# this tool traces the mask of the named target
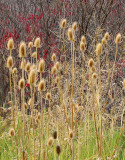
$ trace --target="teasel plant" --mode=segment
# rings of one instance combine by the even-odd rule
[[[38,88],[38,89],[40,93],[41,108],[41,117],[40,121],[41,119],[40,124],[40,132],[41,130],[40,134],[41,132],[40,141],[40,146],[39,157],[40,159],[41,149],[41,141],[43,143],[43,159],[45,159],[45,151],[44,140],[43,136],[44,132],[44,125],[43,116],[44,118],[43,110],[42,97],[43,99],[42,94],[43,96],[43,92],[45,89],[45,82],[43,78],[39,83]],[[43,139],[41,140],[41,136]]]
[[[62,19],[60,23],[60,27],[63,31],[63,44],[62,48],[63,52],[65,55],[65,62],[66,60],[65,46],[65,31],[67,20],[66,19]],[[61,37],[61,34],[60,35]]]
[[[36,49],[36,68],[38,65],[38,48],[40,48],[40,39],[41,38],[37,37],[34,42],[34,46]]]
[[[12,83],[11,85],[12,81],[12,72],[13,62],[12,55],[12,51],[14,48],[14,42],[12,38],[11,38],[8,40],[7,47],[10,52],[10,54],[7,60],[7,68],[9,69],[9,73],[10,87],[10,95],[11,99],[10,97],[11,101],[11,109],[12,107],[11,111],[13,122],[14,120],[14,110],[12,96]]]
[[[35,160],[35,137],[34,122],[34,117],[33,113],[34,107],[34,94],[36,82],[36,76],[35,69],[34,69],[32,70],[31,70],[29,74],[28,81],[30,85],[31,97],[31,118],[33,130],[33,135],[34,149],[34,160]]]
[[[76,58],[75,45],[75,41],[76,35],[75,34],[77,30],[77,22],[74,22],[72,25],[73,32],[74,36],[73,47],[73,68],[77,67],[76,66]]]
[[[102,152],[102,98],[101,83],[101,67],[100,56],[102,52],[102,44],[100,43],[98,43],[96,47],[96,54],[98,58],[98,62],[99,72],[99,96],[100,94],[99,99],[99,111],[100,119],[99,117],[100,125],[100,150],[99,155],[101,158]]]
[[[30,52],[31,62],[32,65],[32,54],[33,42],[29,42],[28,44],[28,48],[30,48]]]

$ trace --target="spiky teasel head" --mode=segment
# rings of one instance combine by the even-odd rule
[[[94,65],[93,67],[90,68],[93,73],[97,70],[96,69]]]
[[[47,144],[50,148],[53,144],[53,140],[54,142],[53,137],[50,137],[48,140]]]
[[[19,56],[23,58],[24,57],[26,57],[26,44],[23,40],[20,44],[19,49]]]
[[[23,78],[19,80],[19,88],[20,90],[24,89],[25,85],[25,82]]]
[[[7,60],[7,67],[10,69],[12,69],[13,65],[13,61],[12,56],[9,56]]]
[[[40,73],[44,72],[45,64],[45,63],[44,59],[41,59],[39,63],[38,70]]]
[[[92,74],[92,79],[95,80],[97,79],[97,74],[95,73]]]
[[[105,45],[106,43],[106,39],[104,38],[102,38],[102,44]]]
[[[12,127],[9,131],[9,135],[10,137],[14,137],[15,135],[15,131]]]
[[[37,117],[40,121],[41,116],[40,111],[37,116]]]
[[[37,52],[33,52],[32,56],[33,58],[37,58]]]
[[[14,75],[18,74],[17,73],[17,68],[14,68],[12,72],[13,72]]]
[[[28,104],[30,107],[32,103],[32,99],[30,98],[28,102]]]
[[[66,26],[66,19],[62,19],[60,25],[61,28],[65,28]]]
[[[81,37],[81,42],[84,42],[82,43],[86,44],[86,39],[84,35]]]
[[[91,58],[88,63],[89,68],[92,68],[94,65],[94,60]]]
[[[35,119],[35,123],[38,124],[39,122],[39,120],[37,116]]]
[[[43,78],[39,83],[38,88],[39,91],[41,92],[45,90],[45,82]]]
[[[107,31],[104,36],[105,40],[108,41],[109,39],[109,33]]]
[[[73,42],[74,39],[73,32],[72,28],[69,28],[68,31],[68,37],[71,42]]]
[[[55,66],[58,71],[59,69],[59,62],[56,62]]]
[[[80,42],[80,51],[83,52],[85,51],[85,44],[82,42]]]
[[[12,50],[14,47],[14,43],[13,38],[10,38],[8,41],[7,46],[8,50]]]
[[[53,65],[51,72],[54,76],[55,75],[57,71],[56,67],[54,66]]]
[[[51,99],[51,93],[47,92],[46,95],[46,99],[50,101]]]
[[[36,75],[35,70],[31,70],[28,78],[29,78],[28,81],[29,79],[29,84],[32,85],[35,83],[36,79]]]
[[[73,32],[74,31],[78,30],[77,29],[77,22],[74,22],[72,25]]]
[[[56,56],[54,52],[52,55],[52,61],[55,62],[56,60]]]
[[[27,63],[25,68],[26,72],[30,72],[30,62]]]
[[[102,52],[102,44],[100,43],[98,43],[96,47],[96,55],[100,56]]]
[[[121,42],[121,34],[119,32],[116,36],[115,43],[117,44]]]
[[[59,77],[57,76],[55,80],[57,84],[58,82],[59,84]]]
[[[57,133],[56,129],[53,133],[53,138],[56,139],[57,139]]]
[[[29,109],[28,108],[28,106],[26,102],[24,105],[25,110]]]
[[[125,89],[125,78],[123,81],[123,89]]]
[[[34,45],[36,48],[40,48],[40,38],[38,36],[35,40]]]
[[[28,44],[28,48],[32,48],[33,46],[33,42],[29,42]]]
[[[56,146],[56,152],[58,156],[59,156],[61,152],[61,148],[59,144]]]
[[[21,69],[25,68],[26,64],[26,63],[25,59],[24,61],[21,61],[21,66],[20,67]]]
[[[73,136],[73,131],[70,131],[69,134],[69,136],[72,140]]]
[[[28,155],[26,151],[24,149],[22,153],[23,155],[23,159],[26,160],[28,159]]]

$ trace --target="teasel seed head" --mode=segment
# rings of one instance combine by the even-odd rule
[[[59,83],[59,77],[57,75],[56,79],[56,83]]]
[[[88,63],[89,68],[92,68],[94,65],[94,60],[91,58]]]
[[[50,101],[51,99],[51,93],[47,92],[46,95],[46,99]]]
[[[24,149],[23,151],[23,160],[28,160],[28,155],[26,151]]]
[[[28,44],[28,48],[32,48],[33,46],[33,42],[29,42]]]
[[[117,44],[121,42],[121,34],[119,32],[116,36],[115,43]]]
[[[99,57],[101,55],[102,51],[102,44],[100,43],[98,43],[96,47],[96,53]]]
[[[28,76],[29,80],[29,84],[32,85],[35,83],[36,79],[36,75],[35,70],[31,70],[29,74],[29,78]]]
[[[72,28],[69,28],[68,31],[68,37],[71,42],[75,39],[74,38]]]
[[[25,110],[29,109],[28,108],[27,103],[24,104]]]
[[[35,40],[34,45],[36,48],[40,48],[40,38],[38,36]]]
[[[25,82],[23,78],[19,80],[19,88],[20,90],[24,89],[25,85]]]
[[[105,45],[106,43],[106,39],[104,38],[102,38],[102,44]]]
[[[53,138],[56,139],[57,139],[57,131],[54,131],[53,134]]]
[[[41,92],[45,90],[45,83],[44,79],[40,81],[38,86],[38,90]]]
[[[59,62],[56,62],[55,66],[58,71],[59,69]]]
[[[8,50],[12,50],[14,47],[14,43],[13,38],[10,38],[8,41],[7,45],[8,49]]]
[[[24,61],[21,61],[21,65],[20,68],[23,69],[24,68],[25,70],[26,63],[25,59]]]
[[[23,57],[21,58],[26,57],[26,45],[24,41],[23,40],[20,44],[19,49],[19,53],[20,57]]]
[[[38,124],[39,122],[39,120],[37,116],[35,119],[35,123]]]
[[[123,89],[125,89],[125,78],[123,81]]]
[[[13,71],[12,71],[15,76],[17,73],[17,68],[13,68]]]
[[[54,66],[53,65],[51,72],[54,76],[55,75],[57,71],[56,67]]]
[[[72,28],[75,32],[77,29],[77,22],[74,22],[72,25]]]
[[[15,131],[12,127],[9,131],[9,133],[10,137],[14,137],[15,135]]]
[[[45,67],[45,63],[44,59],[41,59],[39,63],[38,70],[40,73],[44,72]]]
[[[95,73],[92,74],[92,79],[95,80],[97,79],[97,74]]]
[[[37,117],[40,121],[41,116],[40,111],[37,116]]]
[[[72,140],[73,136],[73,131],[70,131],[69,134],[69,136]]]
[[[94,73],[96,70],[95,66],[93,66],[92,68],[91,66],[91,71]]]
[[[48,140],[47,144],[50,148],[53,144],[53,137],[50,137]]]
[[[37,58],[37,52],[33,52],[32,56],[33,58]]]
[[[80,48],[81,52],[84,52],[85,50],[85,44],[82,42],[80,42]]]
[[[109,33],[107,31],[104,36],[105,40],[108,41],[109,39]]]
[[[12,69],[13,65],[13,61],[12,56],[9,56],[7,60],[7,67],[10,69]]]
[[[30,72],[30,62],[27,63],[25,68],[26,72]]]
[[[66,26],[66,19],[62,19],[60,25],[61,28],[65,28]]]
[[[61,151],[60,145],[57,145],[56,148],[56,152],[58,156],[60,155]]]
[[[30,98],[28,102],[28,104],[30,107],[32,103],[32,99]]]
[[[84,35],[81,37],[81,42],[84,42],[82,43],[86,44],[86,39]]]
[[[52,61],[55,62],[56,58],[56,56],[54,52],[52,56]]]

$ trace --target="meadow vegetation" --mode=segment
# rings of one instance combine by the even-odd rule
[[[6,115],[6,118],[1,117],[0,122],[0,160],[10,160],[14,159],[21,160],[52,160],[81,160],[86,159],[111,160],[115,159],[120,160],[124,160],[125,150],[125,135],[124,131],[125,123],[125,81],[124,76],[121,83],[123,88],[118,88],[114,87],[114,80],[115,70],[117,66],[120,45],[123,41],[122,35],[118,33],[113,42],[115,45],[115,51],[113,51],[114,60],[110,64],[109,55],[109,50],[112,46],[110,45],[112,40],[111,36],[107,31],[103,36],[100,34],[99,38],[93,37],[94,41],[91,48],[93,50],[91,54],[86,54],[87,47],[87,38],[82,34],[79,44],[76,41],[78,27],[77,22],[69,25],[66,19],[62,19],[60,23],[60,45],[60,53],[58,56],[54,53],[52,54],[50,59],[52,66],[49,68],[46,67],[46,63],[43,58],[39,59],[38,52],[41,45],[40,38],[38,37],[33,41],[26,44],[24,41],[20,42],[19,49],[20,67],[15,66],[17,60],[13,56],[14,42],[12,38],[9,39],[7,43],[8,55],[6,66],[9,71],[9,79],[10,85],[8,86],[10,90],[8,94],[9,96],[10,113]],[[5,109],[3,105],[3,116],[5,113]],[[27,90],[29,90],[29,94],[25,95]],[[70,54],[67,59],[67,53]]]

